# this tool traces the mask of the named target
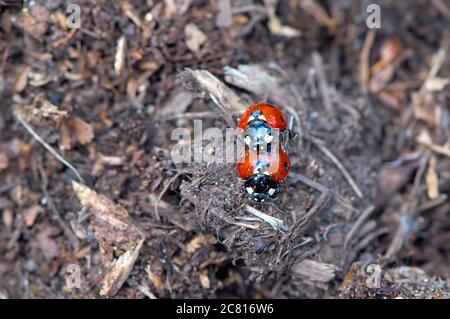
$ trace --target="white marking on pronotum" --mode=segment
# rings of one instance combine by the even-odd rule
[[[248,119],[247,123],[248,123],[255,119],[253,116],[250,116]]]
[[[267,175],[269,176],[270,174],[267,170],[262,174]]]
[[[247,191],[250,195],[253,194],[254,191],[253,188],[249,187],[246,188]]]
[[[250,145],[251,143],[251,137],[247,135],[244,139],[245,144]]]
[[[258,119],[263,120],[261,121],[266,121],[267,123],[267,120],[265,116],[263,115],[259,115]]]
[[[270,188],[268,192],[268,193],[271,197],[275,192],[276,190],[274,188]]]

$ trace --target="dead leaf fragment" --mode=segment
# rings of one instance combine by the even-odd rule
[[[36,3],[31,8],[31,10],[24,11],[18,16],[17,23],[18,26],[23,29],[23,31],[27,33],[37,40],[42,42],[42,38],[47,30],[50,16],[47,10],[43,5]]]
[[[57,106],[51,103],[42,96],[37,96],[30,105],[16,106],[14,109],[14,114],[22,119],[28,123],[33,124],[45,126],[49,126],[49,123],[58,125],[63,119],[67,117],[67,111],[59,110]]]
[[[9,164],[9,159],[6,153],[0,152],[0,172],[8,168]]]
[[[204,44],[207,39],[207,37],[204,32],[199,29],[196,25],[192,23],[188,23],[185,27],[184,31],[186,39],[186,44],[189,49],[193,52],[197,54],[199,53],[200,49],[200,47]]]
[[[78,143],[84,145],[89,143],[93,140],[94,136],[94,131],[92,125],[86,122],[80,118],[76,116],[69,116],[63,123],[61,127],[61,147],[65,150],[69,150],[73,147]]]
[[[210,280],[208,274],[208,270],[206,269],[199,273],[199,279],[201,284],[204,289],[209,289],[211,285]]]
[[[109,199],[104,196],[98,194],[86,186],[73,181],[72,186],[76,194],[82,205],[92,210],[96,215],[115,214],[121,215],[128,218],[128,213],[122,209],[117,209],[116,205],[112,203]]]
[[[125,36],[121,36],[117,42],[116,49],[116,51],[114,63],[114,69],[116,74],[118,75],[122,73],[125,64],[126,48],[126,40]]]
[[[107,166],[121,166],[125,163],[125,158],[120,156],[107,156],[103,154],[100,153],[92,168],[92,174],[95,176],[100,176],[103,171],[106,165]]]
[[[233,21],[232,11],[231,0],[219,0],[217,3],[217,7],[218,11],[215,22],[216,22],[216,26],[220,28],[225,28],[231,26],[231,25]]]
[[[145,270],[150,281],[156,288],[160,289],[164,288],[165,284],[164,278],[156,273],[156,272],[152,270],[152,268],[150,264],[148,264]]]
[[[200,234],[196,236],[187,244],[187,249],[189,253],[193,253],[200,248],[205,245],[212,245],[217,243],[217,240],[213,235],[209,234]]]
[[[182,88],[174,90],[170,95],[167,102],[163,106],[160,112],[161,117],[169,116],[175,114],[180,114],[186,111],[187,108],[189,107],[193,100],[193,95],[191,92],[187,91]]]
[[[103,280],[103,284],[99,294],[102,296],[112,296],[116,294],[123,284],[127,279],[132,269],[141,249],[144,242],[143,238],[139,241],[122,255],[118,258],[113,261],[112,267],[110,271],[106,274]]]
[[[405,185],[410,178],[414,170],[418,167],[419,163],[416,161],[412,161],[414,162],[409,162],[402,165],[395,166],[390,163],[387,163],[382,166],[378,174],[377,189],[377,195],[376,202],[380,205],[384,205],[391,197],[393,195]]]
[[[37,236],[37,240],[44,256],[46,260],[51,260],[59,256],[59,246],[51,236],[57,231],[56,228],[48,225],[40,231]]]
[[[371,71],[372,74],[376,74],[382,69],[392,64],[399,56],[401,52],[402,48],[402,44],[400,38],[397,37],[386,40],[382,45],[380,49],[380,57],[378,61],[372,66]]]
[[[245,106],[242,103],[238,95],[221,81],[207,70],[197,70],[187,69],[180,73],[179,77],[184,87],[190,91],[204,95],[209,95],[213,100],[218,102],[218,104],[233,111],[241,111],[245,110]]]
[[[298,263],[293,265],[292,271],[294,275],[298,276],[303,277],[312,281],[323,282],[328,282],[334,279],[335,273],[338,269],[337,265],[324,263],[316,261],[309,259],[305,259]]]
[[[18,94],[19,93],[23,92],[27,85],[28,81],[28,76],[31,70],[32,69],[28,66],[27,66],[23,68],[23,69],[20,73],[16,81],[15,86],[15,90]]]
[[[14,221],[14,214],[12,209],[10,208],[7,208],[3,209],[2,219],[4,226],[5,224],[6,229],[11,229],[12,226]]]
[[[277,16],[274,15],[270,17],[268,24],[269,29],[273,34],[291,38],[300,36],[301,35],[300,31],[289,26],[283,25],[281,23]]]
[[[435,92],[443,90],[449,83],[450,85],[450,79],[448,78],[433,77],[425,82],[424,86],[425,90],[429,91],[430,92]]]
[[[95,236],[99,243],[101,252],[104,257],[110,257],[113,253],[119,257],[105,264],[110,265],[107,273],[104,277],[100,295],[105,296],[112,296],[117,292],[129,276],[137,257],[145,239],[145,235],[141,229],[133,223],[126,209],[119,205],[115,204],[106,197],[98,194],[86,186],[73,181],[72,186],[81,204],[94,213],[95,221],[93,225]]]
[[[434,152],[445,156],[450,157],[450,145],[446,144],[442,145],[443,146],[439,145],[433,143],[429,132],[423,129],[417,138],[418,143],[422,144],[430,149]]]
[[[39,214],[44,212],[44,208],[42,206],[38,205],[35,205],[29,208],[24,211],[25,221],[25,223],[27,227],[31,227],[34,223],[36,219]]]
[[[338,25],[337,21],[331,17],[330,16],[321,5],[314,0],[300,0],[300,4],[303,10],[304,10],[313,16],[316,21],[323,25],[327,26],[331,31],[335,31]]]
[[[300,31],[289,26],[283,25],[279,19],[276,15],[276,7],[278,0],[266,0],[265,3],[267,8],[269,20],[268,21],[268,25],[269,29],[273,34],[292,38],[293,37],[297,37],[301,35]]]
[[[436,199],[439,195],[439,181],[438,176],[436,170],[436,156],[433,154],[430,158],[426,176],[427,194],[430,199]]]
[[[359,76],[360,84],[364,91],[364,93],[368,91],[370,75],[369,61],[371,49],[374,42],[375,36],[375,30],[372,29],[367,32],[363,48],[360,54],[359,63]]]

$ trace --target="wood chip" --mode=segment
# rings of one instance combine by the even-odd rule
[[[213,235],[209,234],[200,234],[196,236],[187,244],[187,249],[189,253],[193,253],[203,246],[208,245],[213,245],[217,243],[217,240]]]
[[[65,119],[61,127],[61,142],[60,142],[62,149],[66,150],[70,150],[77,144],[85,145],[89,143],[93,140],[94,136],[94,130],[91,124],[86,122],[77,116],[70,116],[66,119]]]
[[[159,113],[162,117],[167,117],[175,114],[179,114],[184,113],[191,104],[193,100],[193,94],[190,92],[182,88],[174,90],[170,95],[166,103],[162,107]]]
[[[432,142],[430,134],[425,130],[421,131],[421,132],[417,138],[417,141],[421,144],[427,147],[433,151],[434,152],[445,156],[450,157],[450,145],[443,145],[443,146],[435,144]]]
[[[443,90],[446,86],[450,84],[450,78],[445,78],[435,77],[426,81],[424,85],[424,89],[430,92],[435,92]]]
[[[435,155],[431,155],[429,162],[426,176],[427,194],[430,199],[434,199],[438,198],[439,194],[439,179],[436,170],[436,164],[437,160]]]
[[[179,78],[183,84],[184,87],[190,91],[210,97],[221,111],[230,126],[233,126],[232,111],[242,111],[246,109],[239,97],[234,91],[229,88],[221,81],[208,71],[204,70],[195,70],[187,69],[179,75]]]
[[[314,0],[301,0],[300,3],[301,7],[307,12],[313,16],[316,21],[323,25],[327,26],[331,31],[335,31],[338,25],[337,21],[331,17],[330,16],[320,4],[319,4]]]
[[[51,103],[40,95],[33,100],[32,104],[20,106],[16,106],[14,109],[14,114],[22,119],[28,123],[43,126],[49,126],[49,124],[55,125],[59,125],[59,123],[67,117],[67,111],[61,110],[55,105]]]
[[[399,56],[402,50],[402,43],[399,37],[396,37],[389,39],[383,43],[380,49],[380,57],[378,61],[371,67],[371,71],[372,75],[378,73],[384,68],[392,64]]]
[[[47,261],[49,261],[59,256],[60,255],[59,246],[52,237],[52,235],[58,230],[54,227],[49,225],[46,225],[37,235],[37,240],[44,256]]]
[[[119,75],[122,73],[125,64],[126,50],[126,40],[125,36],[121,36],[117,42],[116,49],[114,64],[114,69],[116,74]]]
[[[0,152],[0,172],[8,168],[9,164],[9,159],[6,153]]]
[[[16,81],[15,86],[15,91],[18,93],[20,93],[24,91],[27,85],[28,81],[28,76],[31,70],[32,69],[28,66],[27,66],[23,68],[23,69],[20,73]]]
[[[218,11],[215,22],[217,27],[221,28],[225,28],[231,26],[233,21],[232,10],[231,1],[229,0],[219,0],[217,3],[217,9]]]
[[[372,29],[367,32],[363,48],[360,54],[359,63],[359,76],[360,84],[364,92],[367,93],[369,87],[370,73],[369,62],[371,49],[375,38],[376,31]]]
[[[208,270],[206,269],[200,272],[199,273],[199,279],[201,284],[204,289],[209,289],[211,286],[210,280],[208,274]]]
[[[25,217],[25,224],[27,227],[31,227],[34,223],[36,219],[39,214],[44,212],[44,208],[41,206],[39,205],[35,205],[25,210],[24,211],[23,213]]]
[[[298,263],[294,264],[291,271],[294,275],[299,276],[312,281],[321,282],[328,282],[334,279],[336,271],[339,269],[336,265],[316,261],[309,259],[305,259]]]
[[[165,281],[163,277],[157,274],[156,273],[156,272],[152,270],[152,268],[150,264],[149,263],[145,269],[146,272],[149,280],[155,287],[159,289],[163,289],[165,285]]]
[[[144,242],[143,238],[139,241],[122,255],[113,262],[111,270],[106,274],[103,280],[103,284],[99,294],[102,296],[111,296],[115,295],[122,286],[125,281],[127,280],[141,249]]]
[[[188,23],[185,27],[184,31],[186,39],[186,44],[189,49],[193,52],[197,54],[199,53],[201,47],[205,42],[207,39],[207,37],[204,32],[199,29],[196,25],[192,23]]]
[[[132,221],[126,209],[119,205],[114,204],[113,202],[104,196],[98,194],[89,188],[76,182],[72,182],[72,186],[81,204],[93,212],[96,219],[93,226],[96,239],[99,241],[101,251],[104,256],[109,256],[113,253],[120,256],[112,261],[108,271],[103,280],[100,296],[114,296],[129,276],[144,241],[145,235],[143,231],[136,225]]]

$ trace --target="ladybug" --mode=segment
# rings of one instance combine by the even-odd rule
[[[245,143],[244,150],[244,155],[237,165],[237,171],[240,178],[244,180],[244,189],[254,201],[262,202],[270,198],[274,198],[278,192],[278,186],[285,179],[289,172],[291,166],[288,154],[285,148],[288,140],[294,135],[288,127],[288,122],[285,116],[281,110],[275,106],[263,102],[253,105],[248,108],[239,121],[238,127],[241,131],[241,137]]]
[[[288,174],[291,166],[288,154],[281,144],[270,145],[268,151],[269,152],[263,152],[253,151],[246,146],[243,159],[237,164],[237,171],[240,178],[245,180],[244,185],[245,190],[254,201],[263,202],[270,198],[275,198],[278,192],[278,185],[284,180]]]

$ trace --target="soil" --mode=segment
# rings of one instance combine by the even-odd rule
[[[256,0],[76,1],[81,11],[81,28],[70,28],[66,1],[0,1],[0,298],[433,298],[450,298],[450,4],[444,0],[377,1],[381,11],[381,28],[371,29],[366,25],[368,1]],[[194,133],[194,120],[202,120],[203,130],[214,127],[222,131],[235,126],[243,109],[260,100],[276,104],[293,120],[296,137],[288,146],[292,169],[275,200],[260,204],[248,199],[236,174],[235,164],[213,163],[177,163],[171,155],[177,143],[170,136],[177,127]]]

